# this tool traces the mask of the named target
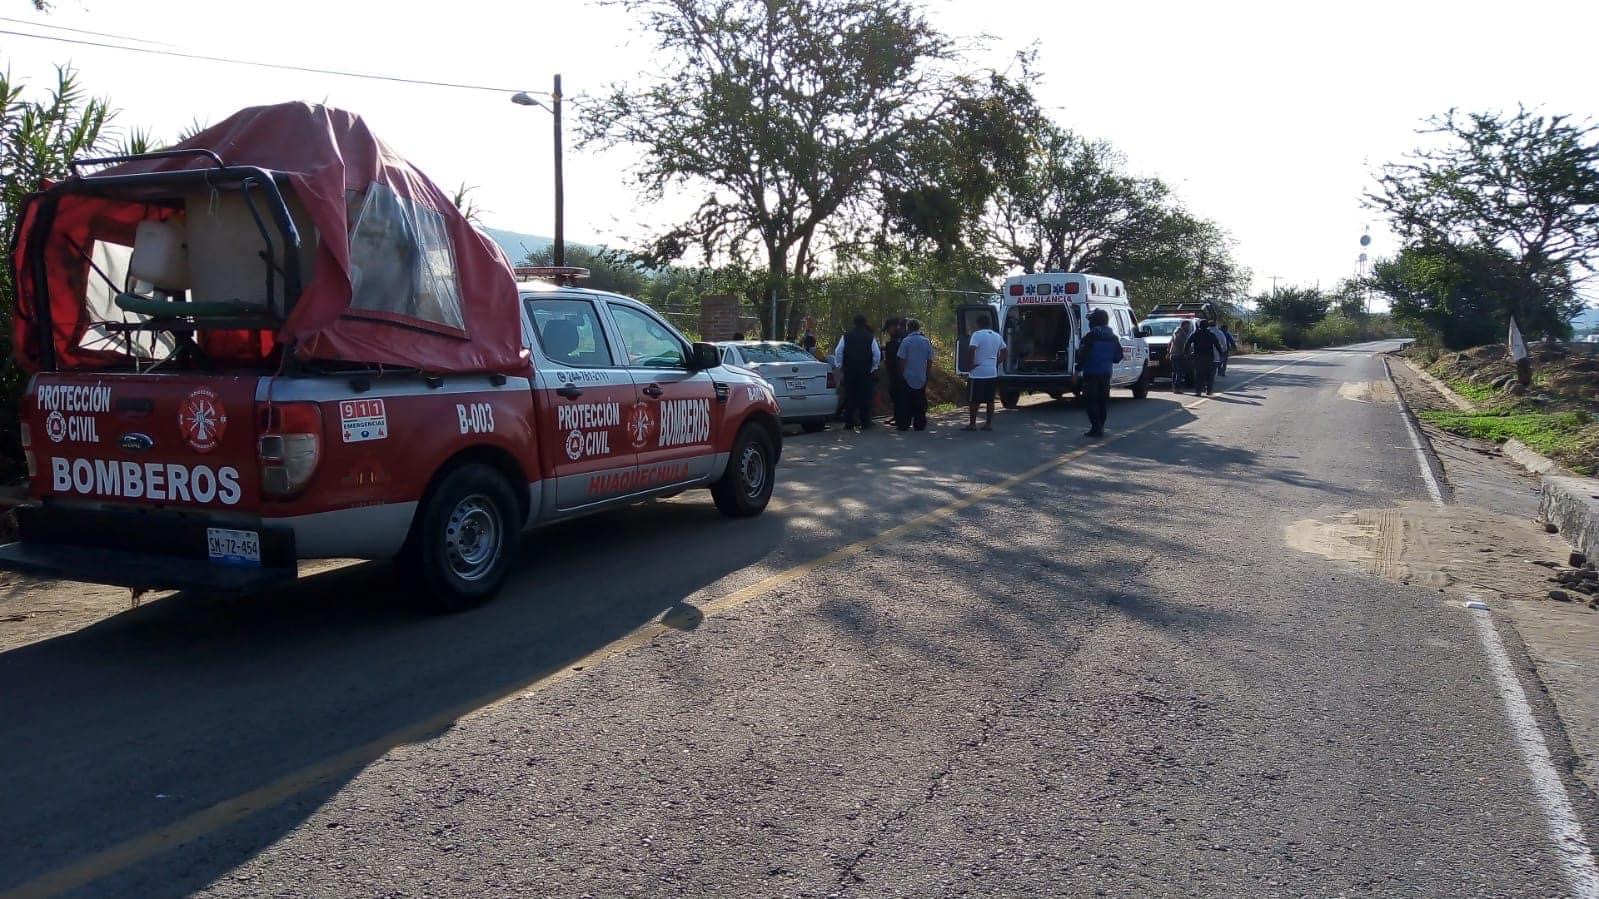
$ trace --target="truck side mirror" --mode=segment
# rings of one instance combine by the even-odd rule
[[[690,371],[702,371],[718,367],[721,363],[720,349],[714,343],[698,342],[693,344],[687,362]]]

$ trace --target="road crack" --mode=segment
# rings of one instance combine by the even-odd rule
[[[983,750],[989,743],[1000,720],[1042,694],[1046,678],[1042,677],[1031,688],[991,704],[989,710],[977,717],[976,735],[956,744],[941,766],[930,772],[925,790],[919,798],[905,805],[883,821],[855,854],[844,863],[836,882],[842,889],[838,895],[855,885],[865,883],[865,879],[857,870],[876,850],[881,840],[907,818],[935,802],[944,791],[964,759]]]

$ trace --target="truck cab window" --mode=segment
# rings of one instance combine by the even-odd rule
[[[610,308],[618,329],[628,365],[635,367],[677,369],[686,368],[686,351],[681,341],[662,323],[645,313],[628,306],[612,303]]]
[[[530,319],[541,349],[550,360],[563,365],[575,367],[607,367],[614,364],[594,303],[584,300],[560,299],[538,299],[527,302]]]

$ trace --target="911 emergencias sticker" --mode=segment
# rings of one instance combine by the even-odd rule
[[[388,435],[388,429],[385,404],[382,399],[342,400],[340,404],[340,414],[343,443],[349,443],[385,439]]]

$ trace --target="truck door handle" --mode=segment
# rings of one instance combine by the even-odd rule
[[[562,397],[570,399],[575,399],[582,395],[582,390],[571,384],[567,384],[557,389],[555,392]]]
[[[651,384],[641,390],[642,393],[652,398],[660,398],[663,394],[663,390],[655,384]]]

